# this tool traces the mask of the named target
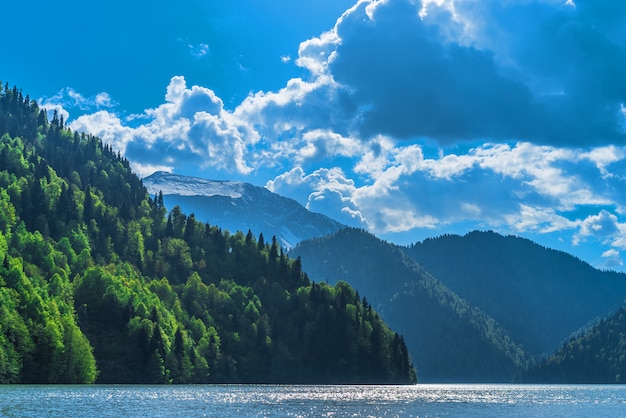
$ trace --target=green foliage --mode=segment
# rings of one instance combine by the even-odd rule
[[[516,344],[496,321],[454,293],[407,256],[401,249],[378,239],[365,231],[357,229],[344,229],[329,236],[300,243],[292,252],[304,260],[306,270],[317,280],[346,280],[361,293],[368,295],[369,303],[383,313],[385,321],[405,336],[407,345],[422,380],[429,382],[507,382],[513,379],[517,371],[527,366],[528,359],[522,347]],[[371,342],[378,348],[381,342],[378,338]],[[341,282],[337,282],[336,287],[343,289]],[[354,308],[348,307],[350,313]]]
[[[0,96],[0,383],[208,383],[212,382],[377,383],[409,383],[417,381],[402,338],[391,331],[346,282],[333,287],[311,283],[302,271],[301,260],[289,260],[274,238],[270,244],[239,232],[234,234],[198,221],[175,206],[168,215],[161,195],[151,200],[138,177],[131,172],[129,162],[95,137],[71,132],[56,113],[49,123],[36,103],[22,97],[20,91],[6,87]]]
[[[626,276],[622,273],[599,271],[578,259],[563,252],[547,249],[528,240],[512,236],[502,236],[493,232],[482,232],[474,231],[464,236],[446,235],[416,244],[403,250],[449,288],[475,306],[479,307],[507,329],[514,340],[525,347],[528,353],[538,359],[556,350],[567,337],[594,319],[604,317],[622,306],[626,289]]]
[[[584,332],[572,337],[558,350],[552,355],[546,358],[536,367],[525,373],[521,380],[528,382],[553,383],[566,383],[607,384],[611,383],[626,384],[626,308],[622,307],[615,313]]]

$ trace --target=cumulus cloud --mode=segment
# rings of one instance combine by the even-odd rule
[[[580,227],[573,240],[573,245],[579,245],[590,239],[594,239],[600,241],[611,248],[602,253],[603,260],[600,263],[600,267],[611,269],[623,269],[623,264],[620,251],[626,250],[626,223],[620,221],[617,215],[608,211],[603,209],[596,215],[589,216],[580,222]]]
[[[558,1],[533,1],[505,2],[489,0],[433,1],[420,4],[410,0],[378,1],[359,1],[339,19],[333,30],[301,44],[298,63],[316,75],[324,75],[348,94],[343,110],[357,119],[360,134],[367,137],[384,134],[400,138],[430,137],[444,144],[480,138],[503,140],[527,140],[560,145],[589,145],[625,139],[622,123],[622,104],[626,102],[626,83],[623,78],[626,68],[623,31],[602,7],[579,1],[575,9]],[[626,7],[616,6],[619,15]]]
[[[82,116],[71,123],[71,129],[89,132],[100,137],[122,151],[132,161],[136,161],[140,168],[158,167],[167,171],[193,164],[200,168],[210,167],[227,172],[247,174],[253,170],[246,157],[247,147],[259,140],[256,132],[224,109],[223,102],[212,90],[197,86],[187,87],[184,77],[176,76],[171,79],[165,98],[165,103],[156,108],[146,110],[142,118],[143,123],[135,127],[129,126],[115,114],[105,110]]]
[[[71,127],[96,134],[126,154],[138,172],[148,174],[150,170],[182,171],[193,166],[199,172],[257,176],[270,190],[297,199],[309,209],[326,214],[342,222],[384,234],[462,224],[515,233],[549,234],[566,231],[574,245],[596,240],[606,246],[603,260],[618,262],[620,249],[626,249],[626,198],[620,191],[626,187],[626,77],[626,6],[588,0],[513,0],[360,0],[339,17],[333,29],[301,43],[294,62],[306,72],[275,91],[252,91],[242,102],[229,109],[210,87],[188,86],[183,76],[172,77],[162,105],[124,120],[109,108],[116,103],[106,94],[87,99],[67,89],[61,98],[96,111],[73,120]],[[209,54],[208,45],[188,45],[195,55]]]
[[[589,216],[581,222],[581,225],[579,233],[576,237],[577,242],[583,240],[587,237],[593,237],[605,240],[611,239],[613,237],[619,232],[618,220],[617,216],[603,209],[599,214],[595,215]]]
[[[309,175],[299,166],[284,173],[267,183],[269,189],[295,198],[309,207],[335,217],[342,210],[346,213],[357,213],[370,229],[377,233],[399,232],[415,229],[432,229],[470,221],[487,228],[494,228],[513,233],[546,234],[571,230],[577,244],[588,238],[604,240],[618,237],[616,227],[609,230],[610,221],[617,222],[617,217],[607,211],[600,212],[599,218],[593,216],[580,218],[570,212],[581,207],[616,206],[624,199],[614,187],[623,180],[610,175],[614,170],[613,162],[624,150],[613,148],[598,148],[588,152],[522,143],[513,146],[500,144],[486,144],[459,155],[453,154],[426,157],[421,147],[383,137],[379,137],[363,146],[361,154],[352,159],[353,163],[347,171],[338,167],[313,170]],[[607,187],[599,188],[595,183],[602,178]],[[586,175],[580,175],[582,165],[587,171]],[[329,194],[335,194],[337,199],[328,199]],[[606,241],[616,246],[616,241]]]
[[[290,196],[304,204],[306,208],[314,212],[329,214],[333,213],[333,218],[347,225],[358,227],[366,227],[368,222],[352,199],[353,194],[356,188],[353,180],[346,177],[342,169],[338,168],[328,169],[324,168],[317,170],[310,174],[306,174],[302,168],[298,166],[267,182],[265,187],[276,193]]]

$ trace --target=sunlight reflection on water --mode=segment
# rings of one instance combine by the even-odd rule
[[[216,385],[164,386],[108,386],[94,385],[87,386],[0,386],[0,416],[15,417],[54,416],[90,417],[94,416],[157,417],[165,416],[206,417],[241,416],[260,417],[265,416],[298,417],[315,416],[338,417],[400,417],[511,416],[516,417],[541,416],[618,416],[626,413],[626,386],[560,385],[426,385],[404,386],[328,386]]]

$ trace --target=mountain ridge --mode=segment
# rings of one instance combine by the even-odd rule
[[[290,251],[290,255],[299,257],[310,278],[317,281],[347,280],[381,314],[382,318],[403,334],[409,351],[422,381],[430,383],[455,382],[508,382],[513,380],[516,373],[531,363],[523,349],[510,338],[507,331],[488,315],[449,289],[410,257],[406,255],[400,247],[382,240],[363,230],[351,228],[345,228],[331,235],[302,242]]]
[[[367,233],[344,229],[332,235],[302,242],[291,251],[291,255],[301,257],[303,265],[313,280],[345,280],[362,293],[390,325],[404,334],[410,352],[424,382],[496,381],[517,380],[526,375],[557,382],[554,375],[543,371],[547,364],[542,361],[550,356],[552,362],[564,356],[555,351],[573,336],[587,335],[590,325],[608,317],[623,304],[626,293],[626,274],[602,271],[565,252],[544,247],[528,239],[512,236],[503,236],[492,231],[472,231],[464,236],[448,235],[427,239],[407,247],[390,244]],[[576,381],[595,381],[586,377],[584,370],[575,371],[576,363],[570,361],[567,366],[569,375],[576,376]],[[498,374],[492,369],[494,361],[500,361],[498,368],[506,372]],[[585,370],[593,370],[592,362],[585,360]],[[604,352],[598,344],[589,353]],[[457,374],[452,376],[448,367],[452,363]],[[463,362],[473,363],[472,367],[463,367]],[[463,351],[455,351],[454,346],[463,346]],[[534,367],[541,362],[542,369]],[[617,345],[610,349],[618,352]],[[576,336],[573,341],[583,341]]]
[[[329,234],[346,226],[322,214],[310,212],[295,200],[274,193],[263,187],[255,186],[249,183],[225,180],[211,180],[169,173],[160,171],[144,178],[143,183],[151,194],[155,195],[161,192],[166,207],[180,206],[186,213],[193,213],[197,219],[217,225],[235,234],[236,231],[262,233],[266,239],[275,236],[283,247],[289,248],[306,239]]]
[[[626,273],[597,270],[589,264],[565,252],[544,247],[528,239],[510,235],[506,236],[490,231],[473,231],[463,236],[450,234],[428,239],[405,248],[406,253],[451,289],[475,305],[480,307],[511,332],[517,342],[523,345],[534,356],[539,358],[552,353],[565,340],[590,323],[607,316],[622,305],[626,294]]]
[[[0,92],[0,383],[98,383],[109,384],[210,383],[393,384],[417,381],[402,336],[392,331],[346,282],[331,286],[311,282],[302,270],[300,260],[292,260],[280,249],[276,240],[258,241],[251,232],[231,234],[215,225],[200,222],[175,207],[168,213],[161,198],[152,199],[138,176],[131,171],[130,162],[96,136],[70,131],[56,111],[49,123],[45,111],[16,88],[8,88]]]

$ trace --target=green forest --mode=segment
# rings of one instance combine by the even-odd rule
[[[564,343],[560,349],[550,356],[546,358],[536,367],[524,373],[521,380],[525,382],[578,383],[611,384],[611,383],[626,384],[626,307],[622,307],[612,315],[601,320],[589,329],[574,336]]]
[[[507,331],[492,318],[453,292],[404,253],[401,248],[381,240],[363,229],[345,228],[331,235],[306,241],[298,245],[290,252],[301,257],[307,270],[315,280],[345,280],[365,294],[369,302],[382,314],[385,321],[405,336],[409,351],[420,374],[420,380],[425,383],[511,382],[518,371],[525,369],[531,362],[523,347],[513,341]],[[336,253],[341,253],[342,257],[336,261]]]
[[[96,137],[71,131],[57,113],[51,118],[26,94],[7,83],[0,93],[0,383],[395,383],[406,384],[418,381],[402,336],[389,329],[369,303],[344,281],[332,285],[310,282],[299,258],[290,259],[276,241],[248,231],[232,233],[183,213],[178,207],[164,208],[162,195],[149,196],[140,179],[132,171],[128,160]]]
[[[407,247],[390,244],[361,229],[345,228],[333,234],[302,242],[289,252],[292,257],[301,256],[303,267],[314,280],[325,281],[345,280],[364,294],[391,327],[404,335],[409,350],[423,383],[531,382],[536,383],[626,383],[626,309],[623,304],[626,293],[626,274],[597,270],[569,254],[548,249],[522,238],[475,231],[463,236],[446,235]]]

